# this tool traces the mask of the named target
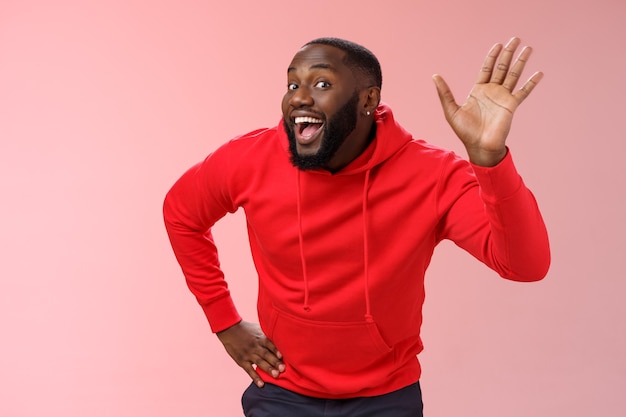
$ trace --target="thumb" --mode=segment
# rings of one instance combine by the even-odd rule
[[[459,106],[456,102],[452,93],[448,85],[442,77],[438,74],[435,74],[432,76],[443,110],[445,116],[448,121],[452,118],[453,114],[458,110]]]

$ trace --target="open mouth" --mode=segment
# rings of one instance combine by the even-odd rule
[[[316,137],[318,133],[322,130],[323,124],[323,120],[317,118],[305,116],[301,116],[294,119],[296,136],[299,142],[303,144],[307,144],[312,142]]]

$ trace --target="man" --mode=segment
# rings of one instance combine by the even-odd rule
[[[296,53],[287,71],[287,89],[282,104],[283,118],[276,127],[254,131],[228,142],[182,176],[167,195],[164,207],[165,224],[175,253],[191,289],[228,353],[254,381],[242,396],[245,416],[421,416],[420,366],[416,356],[422,349],[419,333],[424,292],[424,274],[437,243],[448,238],[506,278],[523,282],[543,279],[550,263],[547,234],[534,198],[517,173],[505,142],[514,112],[543,76],[536,72],[520,89],[514,90],[531,50],[525,47],[514,61],[513,56],[521,40],[514,38],[504,47],[498,43],[490,50],[467,101],[459,107],[442,77],[433,77],[447,120],[467,149],[469,161],[415,138],[395,122],[390,107],[380,103],[382,76],[377,58],[366,48],[341,39],[323,37],[308,43]],[[251,250],[259,279],[258,309],[260,326],[242,321],[230,297],[210,231],[215,221],[241,207],[245,210]]]

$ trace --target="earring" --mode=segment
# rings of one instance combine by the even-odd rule
[[[367,111],[366,114],[368,116],[370,116],[371,112],[370,114],[370,111]]]

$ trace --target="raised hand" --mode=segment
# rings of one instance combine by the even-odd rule
[[[539,72],[534,73],[519,90],[514,91],[526,63],[532,52],[532,48],[524,47],[515,61],[511,66],[513,56],[520,43],[520,38],[513,37],[504,47],[500,44],[494,45],[485,59],[477,79],[465,103],[458,105],[448,85],[440,75],[434,75],[433,77],[446,119],[466,147],[470,161],[476,165],[493,166],[500,162],[506,154],[505,141],[510,129],[514,112],[535,87],[543,77],[543,73]]]
[[[217,333],[217,336],[224,346],[229,355],[234,359],[237,364],[245,370],[257,386],[262,387],[264,382],[255,370],[258,366],[264,371],[276,378],[285,370],[285,366],[282,360],[282,356],[276,347],[265,335],[258,324],[250,323],[243,321],[223,331]]]

